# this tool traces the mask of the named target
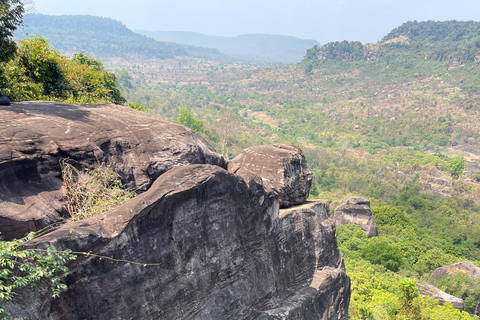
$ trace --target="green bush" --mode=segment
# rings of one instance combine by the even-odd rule
[[[403,228],[408,227],[406,226],[411,226],[411,222],[407,217],[405,212],[400,210],[395,207],[391,206],[382,206],[380,207],[372,207],[372,211],[374,215],[377,225],[386,225],[397,226]]]
[[[462,173],[465,167],[465,159],[462,155],[458,155],[452,158],[451,158],[449,162],[449,166],[451,174],[454,179],[458,179]]]
[[[192,113],[189,109],[181,108],[178,117],[178,123],[182,125],[186,126],[195,131],[199,133],[203,132],[203,120],[197,119],[194,118]]]
[[[396,247],[385,242],[379,241],[373,237],[363,249],[361,253],[363,258],[364,258],[373,264],[379,264],[385,267],[385,268],[394,272],[398,271],[398,270],[402,264],[403,259],[403,255],[401,251]]]
[[[0,66],[0,85],[3,94],[9,97],[11,101],[45,100],[60,101],[77,104],[110,103],[123,104],[125,100],[116,86],[115,75],[105,70],[100,62],[81,53],[74,55],[71,61],[50,47],[47,40],[41,37],[33,37],[25,40],[20,40],[18,48],[12,60]]]

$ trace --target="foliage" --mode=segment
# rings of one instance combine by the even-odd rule
[[[449,167],[451,172],[451,174],[454,179],[458,179],[462,173],[465,167],[465,159],[462,155],[458,155],[450,159],[449,163]]]
[[[349,312],[349,319],[356,320],[373,319],[377,320],[438,319],[456,319],[460,320],[475,319],[479,320],[477,316],[472,316],[467,313],[454,309],[451,304],[438,305],[437,301],[429,297],[419,295],[416,283],[414,278],[405,279],[379,264],[372,264],[363,258],[359,253],[372,239],[367,239],[363,230],[348,224],[347,226],[337,226],[339,249],[344,253],[347,274],[351,277],[351,285],[352,291]]]
[[[380,264],[385,267],[385,268],[394,272],[398,271],[402,263],[403,259],[403,255],[401,251],[396,247],[385,242],[371,240],[363,249],[362,252],[362,257],[369,261],[370,263],[375,264]]]
[[[472,180],[477,181],[475,182],[480,182],[480,171],[475,172],[472,176]]]
[[[375,206],[371,208],[375,218],[377,225],[387,225],[405,228],[413,225],[412,224],[406,215],[406,212],[400,210],[393,206],[389,206],[375,207]]]
[[[147,110],[143,107],[137,103],[132,103],[128,102],[128,106],[133,109],[144,112],[147,112]]]
[[[40,281],[45,280],[49,282],[53,297],[57,297],[61,292],[67,289],[66,285],[61,282],[62,277],[66,275],[68,271],[66,264],[69,260],[73,260],[77,257],[72,254],[70,250],[58,251],[52,246],[45,250],[31,249],[24,247],[27,241],[33,239],[35,233],[30,233],[26,238],[10,241],[0,241],[0,317],[4,315],[1,303],[12,299],[17,288],[34,285]]]
[[[14,54],[16,49],[16,45],[13,39],[13,33],[22,23],[23,16],[24,12],[24,5],[22,0],[2,0],[0,3],[0,62],[5,62],[12,58]]]
[[[474,310],[478,303],[478,299],[480,292],[480,284],[479,280],[469,276],[464,273],[460,272],[452,276],[448,275],[437,281],[431,280],[434,285],[447,293],[460,298],[464,300],[465,307],[465,311],[473,314]]]
[[[197,119],[194,118],[192,113],[189,109],[181,108],[178,117],[178,123],[187,127],[199,133],[203,132],[203,120]]]
[[[116,87],[115,76],[104,69],[101,63],[82,53],[74,55],[70,61],[58,52],[50,47],[46,39],[39,37],[19,41],[19,46],[13,59],[1,67],[0,78],[0,86],[4,88],[4,94],[13,101],[32,100],[50,100],[81,104],[98,103],[112,103],[123,104],[125,100]]]
[[[404,315],[408,319],[412,319],[416,320],[421,318],[420,312],[420,308],[416,302],[415,304],[415,298],[417,298],[419,294],[416,281],[415,279],[402,279],[398,282],[400,283],[400,288],[401,296],[400,300],[402,305],[399,311],[399,315]]]
[[[91,170],[86,169],[84,174],[66,161],[61,162],[62,169],[63,189],[66,196],[68,208],[70,214],[73,220],[80,220],[104,212],[125,202],[135,196],[135,192],[129,190],[124,187],[120,179],[109,166],[102,165],[95,169]]]

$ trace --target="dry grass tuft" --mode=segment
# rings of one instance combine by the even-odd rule
[[[126,189],[123,185],[119,177],[110,167],[110,165],[102,165],[93,170],[85,169],[85,172],[81,172],[66,161],[62,159],[61,163],[63,183],[63,190],[67,200],[68,209],[73,221],[81,220],[109,210],[123,203],[137,195],[134,191]]]

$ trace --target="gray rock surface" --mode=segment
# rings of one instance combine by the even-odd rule
[[[429,296],[433,298],[438,300],[439,304],[442,305],[446,302],[448,302],[452,304],[454,308],[459,309],[457,310],[464,311],[464,300],[462,299],[446,293],[438,288],[424,281],[419,280],[417,281],[419,292],[423,295]]]
[[[350,291],[350,279],[345,273],[342,256],[337,247],[335,225],[327,216],[326,205],[323,201],[310,202],[298,207],[279,211],[278,195],[267,191],[253,179],[247,182],[217,166],[205,165],[190,165],[171,169],[156,180],[149,190],[118,207],[95,217],[63,226],[48,234],[31,241],[28,245],[43,248],[54,245],[59,249],[71,249],[139,263],[100,259],[92,255],[79,257],[70,267],[70,274],[66,280],[69,289],[54,300],[42,287],[22,290],[12,302],[5,303],[6,312],[18,319],[202,319],[347,319]]]
[[[378,236],[378,231],[376,226],[376,222],[370,207],[370,200],[366,197],[353,197],[346,202],[335,209],[334,217],[336,225],[344,225],[351,224],[356,225],[366,232],[367,237],[371,237]]]
[[[312,181],[312,173],[308,170],[305,158],[302,151],[298,146],[281,144],[276,144],[272,145],[264,145],[251,147],[244,150],[233,158],[228,165],[228,171],[235,173],[248,181],[255,177],[260,177],[266,189],[275,191],[279,196],[281,208],[285,208],[290,206],[304,203],[308,197]]]
[[[157,119],[142,112],[116,105],[100,105],[80,106],[51,102],[29,102],[27,103],[15,103],[10,106],[0,106],[0,232],[5,239],[20,238],[30,231],[35,231],[58,221],[63,217],[68,215],[61,189],[62,184],[59,160],[66,159],[78,168],[93,168],[103,163],[110,164],[113,169],[129,187],[145,191],[157,177],[176,166],[191,164],[212,164],[226,168],[226,162],[202,137],[186,127]]]
[[[436,269],[431,272],[430,277],[438,281],[445,276],[453,276],[458,273],[464,273],[471,277],[480,278],[480,268],[475,265],[471,262],[467,260],[461,262],[444,266]]]

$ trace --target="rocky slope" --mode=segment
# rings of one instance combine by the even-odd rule
[[[81,255],[70,266],[70,275],[65,279],[69,289],[53,300],[43,284],[20,291],[13,301],[5,304],[5,311],[14,319],[286,319],[346,319],[350,296],[350,281],[345,272],[342,255],[337,249],[335,223],[328,217],[325,201],[314,201],[286,209],[279,210],[279,195],[263,186],[262,179],[245,179],[224,169],[224,162],[203,140],[186,128],[171,124],[171,130],[162,130],[167,124],[151,118],[148,127],[149,135],[138,140],[137,149],[153,139],[174,143],[178,133],[198,141],[186,150],[195,150],[211,161],[211,164],[189,164],[178,160],[178,155],[168,147],[153,149],[143,161],[133,162],[131,156],[120,157],[126,153],[113,153],[120,162],[119,168],[132,168],[124,177],[129,181],[148,190],[118,207],[89,219],[67,224],[28,243],[30,247],[45,248],[52,245],[61,250],[68,248],[76,252],[90,252],[89,256]],[[87,113],[105,108],[118,111],[119,106],[98,106],[90,108],[65,105],[30,104],[25,116],[36,118],[51,117],[53,128],[61,127],[61,136],[65,134],[62,114],[68,109],[70,130],[83,133],[75,127],[95,123],[96,117],[101,118],[96,124],[102,128],[111,118]],[[145,175],[156,182],[145,179],[135,180],[138,163],[149,163],[163,158],[165,171],[158,170]],[[83,142],[62,150],[70,154],[88,154],[91,140],[97,141],[101,131],[97,129],[88,140],[83,134]],[[37,140],[31,142],[33,152],[24,158],[32,157],[36,152],[42,153],[47,140],[42,132]],[[127,119],[134,114],[128,110],[125,131],[136,137],[141,126],[129,126]],[[51,161],[52,167],[42,166],[47,172],[57,165]],[[122,116],[114,112],[113,120]]]
[[[5,239],[9,239],[23,237],[27,232],[39,230],[68,216],[62,186],[60,160],[64,159],[78,168],[93,168],[102,163],[110,166],[131,189],[145,190],[160,175],[175,166],[190,164],[213,164],[226,168],[226,163],[204,139],[188,128],[172,123],[152,118],[144,113],[120,106],[108,105],[79,106],[49,102],[30,102],[28,103],[16,103],[10,106],[0,106],[0,232]]]

